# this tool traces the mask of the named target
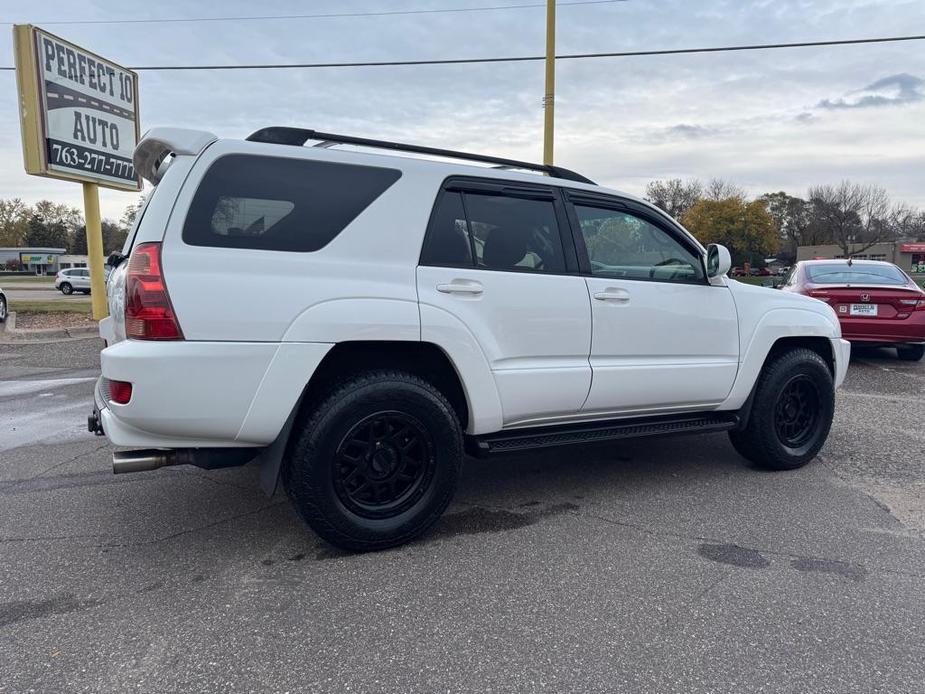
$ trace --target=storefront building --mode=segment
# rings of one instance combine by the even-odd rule
[[[892,242],[879,243],[851,255],[855,259],[879,260],[893,263],[908,273],[913,274],[925,274],[925,242],[896,241]],[[799,246],[797,252],[797,260],[845,258],[843,249],[837,245],[816,245],[814,246]],[[863,245],[858,243],[857,248],[861,249]]]
[[[60,257],[66,253],[66,249],[62,248],[40,247],[0,247],[0,267],[5,267],[12,261],[21,265],[21,269],[40,275],[58,273]]]

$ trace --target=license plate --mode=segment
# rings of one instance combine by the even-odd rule
[[[877,316],[877,304],[850,304],[850,316]]]

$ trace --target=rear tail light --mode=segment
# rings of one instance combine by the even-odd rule
[[[110,400],[118,404],[126,404],[130,401],[132,394],[132,384],[128,382],[109,380]]]
[[[912,310],[925,310],[925,299],[911,300],[904,299],[899,301],[902,305],[907,306]]]
[[[137,246],[131,253],[127,272],[125,288],[125,328],[127,337],[144,340],[183,340],[183,335],[171,303],[161,268],[160,243],[145,243]]]
[[[808,292],[808,296],[812,297],[828,303],[832,300],[832,297],[827,293],[829,292],[815,290],[811,290]]]

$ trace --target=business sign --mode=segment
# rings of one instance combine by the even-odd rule
[[[925,253],[925,243],[907,243],[900,245],[900,252],[905,253]]]
[[[32,25],[16,25],[14,29],[16,63],[25,168],[31,174],[93,183],[125,190],[140,191],[141,183],[132,163],[132,154],[139,137],[138,85],[137,74]]]
[[[20,262],[23,264],[55,264],[57,261],[57,255],[46,255],[26,254],[20,253]]]

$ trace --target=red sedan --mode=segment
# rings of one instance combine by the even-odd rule
[[[896,266],[888,262],[859,260],[812,260],[797,263],[782,289],[806,295],[829,303],[839,318],[844,338],[854,343],[875,346],[895,346],[900,358],[913,361],[921,359],[925,353],[925,292],[912,279]]]

